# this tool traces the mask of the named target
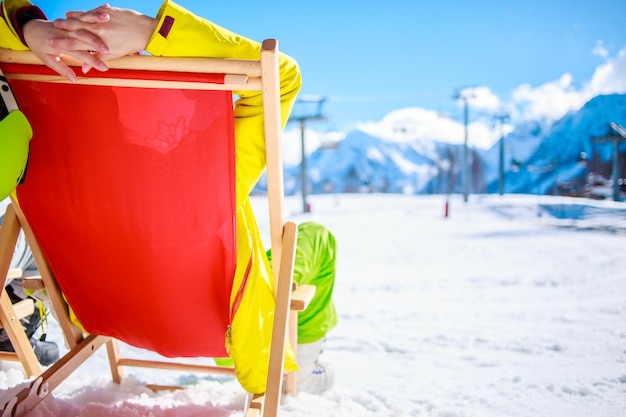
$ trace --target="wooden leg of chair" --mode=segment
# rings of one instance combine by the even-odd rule
[[[0,297],[0,318],[10,340],[27,376],[36,376],[40,375],[42,371],[31,345],[19,319],[15,312],[11,301],[5,289],[3,287]]]
[[[294,349],[294,354],[297,361],[298,331],[298,313],[307,309],[315,294],[317,288],[312,285],[297,285],[294,281],[294,287],[291,299],[291,308],[289,322],[289,338],[291,345]],[[289,372],[286,377],[286,392],[291,395],[296,396],[297,394],[297,372]]]
[[[109,337],[96,335],[89,335],[73,349],[62,357],[43,373],[44,380],[48,385],[51,392],[83,363],[96,351],[110,339]]]
[[[298,316],[298,312],[293,310],[289,311],[289,342],[292,347],[294,352],[294,356],[297,362],[297,338]],[[297,396],[297,371],[287,373],[286,378],[286,391],[288,395]]]
[[[69,308],[60,290],[49,265],[41,250],[33,232],[30,227],[21,208],[15,203],[9,206],[16,216],[20,226],[23,231],[32,253],[47,292],[51,305],[56,317],[70,348],[74,347],[84,339],[82,332],[70,319]]]
[[[8,205],[0,230],[0,279],[2,283],[2,290],[0,298],[0,319],[14,348],[27,376],[35,376],[41,374],[41,368],[36,357],[19,319],[15,312],[11,301],[5,289],[6,280],[20,230],[20,224],[16,213],[12,205]]]
[[[2,416],[20,416],[25,414],[31,410],[57,387],[75,370],[99,348],[110,339],[109,337],[93,335],[89,335],[66,354],[51,366],[32,382],[30,386],[22,390],[14,397],[8,401],[3,410]]]
[[[120,384],[123,377],[123,368],[119,365],[119,361],[121,357],[119,347],[119,343],[114,339],[110,339],[106,344],[107,351],[113,382]]]
[[[2,284],[2,288],[4,288],[7,282],[7,278],[9,277],[9,269],[19,234],[20,226],[18,219],[12,205],[8,205],[0,229],[0,280]]]
[[[267,417],[273,417],[277,416],[282,391],[283,369],[287,339],[288,316],[290,308],[292,287],[297,227],[294,223],[290,222],[285,224],[283,236],[283,248],[281,262],[278,274],[278,287],[276,301],[276,305],[270,354],[267,388],[265,395],[265,402],[262,416]]]

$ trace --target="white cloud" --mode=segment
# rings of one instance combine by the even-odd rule
[[[590,97],[601,94],[622,93],[626,93],[626,47],[619,51],[615,58],[609,59],[603,64],[597,67],[590,82],[586,85],[585,89]]]
[[[597,40],[596,42],[596,46],[592,49],[592,53],[606,60],[608,58],[609,54],[608,50],[604,46],[602,40]]]
[[[527,84],[521,85],[513,91],[512,98],[517,110],[517,116],[524,119],[540,119],[555,120],[563,116],[569,111],[579,109],[586,101],[600,94],[626,93],[626,47],[619,51],[615,57],[609,57],[608,52],[600,40],[591,52],[603,58],[605,62],[596,68],[590,80],[583,84],[583,88],[577,89],[573,86],[573,79],[570,73],[566,73],[557,80],[547,82],[537,87],[533,87]]]
[[[370,122],[358,125],[359,129],[373,136],[396,142],[412,142],[418,140],[434,140],[451,143],[462,144],[465,138],[464,126],[463,122],[459,122],[437,112],[422,108],[405,108],[388,113],[380,122]],[[471,147],[488,148],[499,138],[499,129],[489,121],[474,121],[468,124],[468,142]],[[483,97],[489,97],[486,93]],[[490,101],[484,101],[486,105]]]
[[[499,97],[493,93],[489,87],[483,86],[478,86],[462,90],[460,94],[462,94],[470,98],[468,100],[472,107],[471,108],[494,113],[500,111],[502,104]]]
[[[542,119],[555,120],[561,117],[570,110],[578,108],[589,98],[587,94],[576,90],[572,84],[573,79],[570,73],[566,73],[557,80],[545,83],[537,87],[533,87],[528,84],[521,85],[513,91],[512,97],[518,112],[518,117],[525,119]]]
[[[416,107],[400,109],[389,113],[380,121],[363,123],[358,125],[359,129],[373,136],[380,137],[388,140],[400,142],[410,142],[420,139],[437,139],[445,141],[454,142],[459,136],[459,128],[458,124],[434,111]]]

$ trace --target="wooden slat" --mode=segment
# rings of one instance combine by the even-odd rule
[[[151,88],[174,89],[215,90],[223,90],[230,91],[234,90],[261,91],[261,80],[258,78],[248,78],[245,76],[229,75],[227,78],[228,83],[223,84],[180,81],[168,81],[114,78],[77,77],[77,84],[82,85],[109,86]],[[6,71],[5,76],[10,79],[57,83],[63,83],[68,84],[71,82],[64,77],[53,75],[29,74],[21,74],[13,73]]]
[[[216,73],[227,74],[244,74],[250,77],[260,77],[262,72],[259,60],[246,60],[197,57],[161,57],[138,55],[131,55],[106,62],[110,69],[150,70],[178,72]],[[0,62],[31,64],[43,64],[31,51],[14,51],[0,48]],[[82,63],[70,57],[63,56],[63,61],[71,66],[81,67]]]
[[[26,290],[30,290],[34,291],[41,290],[45,289],[45,286],[41,277],[42,276],[35,276],[31,277],[24,277],[22,280],[22,288]]]
[[[182,386],[168,385],[148,384],[145,386],[154,392],[165,391],[176,391],[185,389],[186,388]]]
[[[263,394],[255,394],[250,401],[249,406],[250,409],[255,409],[259,411],[259,412],[263,410],[264,408],[265,399],[265,395]],[[246,416],[248,415],[247,413]]]
[[[0,351],[0,361],[10,361],[14,362],[15,361],[19,363],[20,359],[17,354],[18,353],[12,352],[10,352]]]
[[[13,308],[15,315],[15,317],[19,320],[31,315],[34,313],[34,301],[28,298],[20,301],[14,304],[13,303]],[[3,328],[2,323],[0,323],[0,329]]]
[[[8,280],[20,278],[23,276],[23,270],[20,268],[10,268],[7,274],[7,278]]]
[[[118,362],[119,366],[127,366],[147,368],[162,369],[177,371],[194,372],[202,372],[226,375],[234,375],[234,368],[217,366],[182,363],[178,363],[166,361],[145,360],[125,358],[120,358]]]
[[[316,287],[313,285],[301,285],[292,293],[291,304],[291,310],[299,311],[303,311],[307,308],[310,303],[316,292]]]

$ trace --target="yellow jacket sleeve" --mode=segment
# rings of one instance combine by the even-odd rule
[[[13,17],[18,10],[23,7],[32,6],[32,5],[29,1],[21,0],[6,0],[2,2],[2,17],[0,20],[0,47],[15,50],[26,50],[29,48],[22,43],[16,30],[12,25]]]
[[[275,306],[272,273],[263,248],[259,231],[249,198],[249,194],[265,168],[265,142],[264,138],[262,96],[261,92],[233,91],[238,97],[234,104],[235,126],[236,180],[237,210],[236,217],[237,263],[231,296],[231,307],[241,288],[245,288],[239,307],[232,318],[231,326],[226,338],[227,349],[234,362],[238,380],[246,391],[253,393],[265,393],[266,386],[270,344]],[[151,55],[209,57],[243,59],[259,59],[261,44],[245,38],[193,14],[171,1],[165,1],[158,14],[159,23],[146,49]],[[285,54],[279,53],[281,114],[283,128],[286,123],[301,85],[300,71],[295,60]],[[288,350],[285,368],[289,370],[297,369],[292,352]]]

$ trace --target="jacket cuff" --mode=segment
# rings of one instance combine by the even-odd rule
[[[32,20],[37,19],[47,20],[46,16],[41,9],[35,6],[26,6],[18,9],[15,13],[12,18],[12,24],[22,43],[27,46],[24,36],[23,31],[23,26],[28,22]]]
[[[170,0],[166,0],[162,5],[156,18],[159,20],[157,27],[146,47],[146,51],[152,55],[157,56],[162,56],[165,54],[169,54],[168,50],[172,36],[176,38],[175,43],[180,44],[180,34],[174,32],[181,32],[181,28],[187,25],[190,20],[195,20],[195,16],[189,11]],[[173,27],[178,24],[177,28]]]
[[[146,51],[152,55],[157,56],[162,56],[168,45],[168,41],[167,39],[170,32],[176,21],[176,5],[172,4],[168,1],[165,1],[162,5],[158,13],[157,18],[159,22],[155,31],[149,41],[146,47]]]

